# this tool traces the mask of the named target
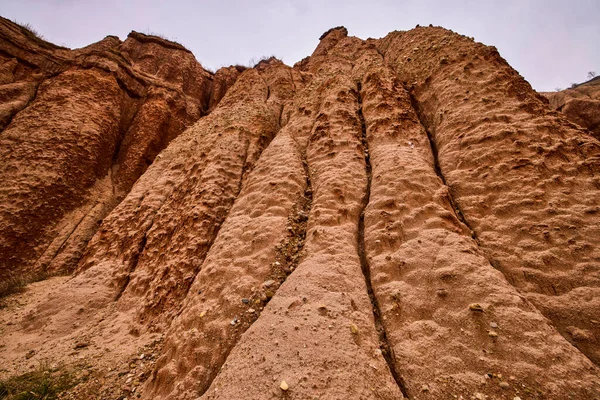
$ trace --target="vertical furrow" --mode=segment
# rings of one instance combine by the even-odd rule
[[[448,189],[448,200],[456,217],[469,231],[472,238],[486,255],[489,260],[491,265],[495,267],[499,264],[493,260],[481,245],[481,243],[477,235],[465,217],[459,204],[455,201],[451,186],[449,186],[440,165],[438,149],[435,136],[435,132],[432,132],[421,113],[420,107],[412,92],[405,89],[410,97],[411,105],[420,124],[427,136],[427,137],[433,158],[433,166],[437,176]]]
[[[8,115],[4,115],[0,116],[0,136],[4,131],[5,129],[9,127],[14,118],[16,118],[18,114],[26,109],[36,100],[38,93],[39,87],[43,84],[46,79],[51,78],[57,74],[47,76],[43,77],[40,81],[34,83],[34,87],[30,96],[25,99],[20,106],[10,111],[13,111]],[[0,85],[0,91],[2,88]],[[12,98],[9,100],[13,100]]]
[[[302,173],[300,154],[296,154],[292,139],[279,122],[280,111],[285,101],[281,87],[287,86],[288,68],[278,62],[274,65],[262,65],[260,71],[251,73],[266,87],[260,94],[260,107],[253,107],[250,122],[255,123],[244,130],[251,140],[247,144],[235,198],[206,252],[196,256],[196,267],[190,277],[185,299],[168,332],[162,355],[143,393],[149,397],[162,396],[169,398],[200,395],[209,387],[240,337],[260,315],[262,310],[298,263],[306,234],[306,206],[310,207],[310,199],[303,196],[310,192]],[[218,189],[211,189],[213,180],[207,180],[202,189],[210,194]],[[226,154],[216,161],[217,165],[225,158]],[[230,152],[231,145],[222,148]],[[218,173],[224,168],[212,168]],[[255,126],[257,120],[264,125]]]
[[[200,139],[206,147],[207,154],[203,164],[182,171],[187,178],[181,181],[157,213],[155,223],[157,227],[148,238],[147,253],[131,276],[131,281],[120,300],[121,309],[135,308],[136,321],[144,326],[159,322],[164,329],[180,311],[182,302],[205,260],[245,183],[246,178],[264,149],[278,132],[275,111],[265,103],[266,83],[257,71],[249,70],[238,80],[252,85],[252,100],[243,104],[243,111],[231,104],[225,103],[225,109],[217,109],[206,119],[192,128],[182,137],[177,138],[178,145]],[[235,122],[225,116],[235,110],[245,116]],[[203,134],[205,129],[212,131],[210,135]],[[212,143],[208,142],[211,138],[216,140]],[[221,117],[226,122],[223,127]]]
[[[129,266],[128,273],[124,276],[123,283],[119,285],[119,290],[115,296],[114,301],[118,301],[126,289],[130,281],[131,275],[135,270],[140,259],[146,247],[148,234],[151,229],[153,225],[153,220],[145,231],[139,243],[137,250],[132,257],[130,261]]]
[[[369,150],[366,125],[362,109],[361,82],[357,82],[357,114],[361,129],[361,134],[360,139],[365,162],[365,171],[367,178],[367,183],[358,222],[358,252],[362,271],[364,276],[369,298],[372,304],[373,315],[375,323],[375,327],[379,337],[380,347],[385,360],[393,377],[400,389],[404,397],[409,398],[406,385],[395,363],[395,357],[393,349],[388,340],[385,326],[382,321],[382,317],[378,301],[374,293],[371,280],[371,271],[367,255],[365,249],[365,213],[370,201],[372,177],[372,169]]]
[[[365,247],[368,255],[372,283],[390,344],[394,351],[395,362],[401,371],[411,397],[452,398],[470,393],[480,398],[496,398],[528,392],[560,397],[572,393],[584,398],[595,393],[598,381],[590,370],[591,364],[564,340],[533,305],[518,292],[490,262],[459,217],[444,180],[450,179],[439,171],[453,164],[441,148],[438,157],[446,157],[446,164],[436,158],[437,137],[428,136],[417,115],[409,94],[385,66],[373,65],[364,79],[362,87],[363,113],[366,120],[373,179],[369,207],[365,217]],[[584,376],[590,381],[583,385],[577,376]],[[480,376],[487,376],[484,384]]]
[[[245,149],[242,163],[240,165],[241,169],[239,173],[239,179],[237,185],[237,189],[230,198],[231,206],[226,209],[223,215],[212,224],[213,228],[209,236],[203,256],[199,257],[196,269],[193,270],[193,277],[183,282],[183,291],[184,293],[182,297],[185,298],[189,292],[190,288],[200,269],[200,268],[204,261],[206,256],[210,251],[223,225],[227,219],[236,200],[240,196],[245,178],[249,172],[247,165],[249,153],[250,139],[248,138],[245,142]],[[178,316],[181,311],[181,305],[178,311]]]

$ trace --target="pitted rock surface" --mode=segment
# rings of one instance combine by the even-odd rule
[[[0,19],[0,280],[6,293],[18,284],[43,279],[4,299],[0,314],[0,357],[5,360],[0,379],[22,375],[41,361],[63,366],[85,365],[87,377],[61,395],[65,398],[224,399],[451,399],[600,399],[600,146],[594,123],[600,111],[576,102],[596,102],[592,81],[563,93],[540,95],[492,48],[440,27],[421,27],[366,41],[349,35],[343,26],[325,32],[313,54],[291,67],[272,57],[251,68],[231,66],[210,74],[182,45],[133,31],[124,42],[112,36],[82,49],[70,50],[46,43],[12,22]]]

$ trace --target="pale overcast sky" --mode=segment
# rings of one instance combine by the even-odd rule
[[[557,87],[566,88],[570,83],[585,81],[588,71],[600,71],[600,0],[488,0],[437,1],[399,0],[333,0],[329,1],[291,0],[238,1],[234,0],[161,1],[155,0],[45,0],[0,0],[0,15],[30,24],[49,41],[73,48],[81,47],[113,34],[124,40],[131,30],[159,33],[179,42],[191,50],[203,65],[212,69],[236,63],[246,64],[265,55],[274,55],[290,65],[310,54],[318,43],[319,36],[329,28],[340,25],[347,27],[351,36],[380,38],[392,30],[407,30],[417,25],[440,25],[498,48],[502,56],[539,91],[550,91]]]

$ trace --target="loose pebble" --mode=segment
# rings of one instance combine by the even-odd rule
[[[289,387],[285,380],[282,380],[280,385],[280,389],[284,391],[286,391],[290,388]]]

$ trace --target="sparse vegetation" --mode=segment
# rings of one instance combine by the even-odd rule
[[[594,71],[589,71],[587,74],[587,79],[590,80],[596,77],[596,72]],[[575,83],[570,83],[572,84],[568,87],[571,89],[574,89],[581,84]],[[557,87],[556,90],[556,91],[560,91]]]
[[[60,393],[75,386],[77,382],[72,373],[65,369],[50,368],[45,365],[40,365],[40,367],[34,371],[0,381],[0,399],[13,400],[46,400],[57,399]]]
[[[167,36],[147,29],[143,32],[136,32],[134,31],[130,33],[129,37],[133,36],[139,40],[148,41],[153,41],[158,43],[162,43],[163,46],[169,47],[177,49],[184,50],[191,53],[192,52],[180,43],[176,41],[176,38],[171,38]]]
[[[174,41],[167,36],[160,33],[155,32],[147,30],[143,32],[143,33],[148,36],[153,36],[158,37],[164,40],[170,41]]]
[[[13,22],[29,32],[38,38],[44,40],[44,36],[35,29],[32,25],[28,23],[24,23],[16,20],[13,20]]]
[[[279,60],[275,55],[271,55],[269,56],[263,56],[257,59],[258,58],[253,58],[249,61],[248,68],[255,68],[262,64],[267,62],[272,59]]]
[[[19,293],[23,292],[26,285],[25,280],[13,277],[12,277],[3,281],[0,285],[0,299],[15,293]]]
[[[27,284],[34,282],[40,281],[48,278],[47,274],[42,272],[42,273],[20,276],[13,275],[9,277],[2,282],[0,282],[0,299],[15,293],[20,293],[24,291]],[[0,303],[0,307],[2,307],[2,303]]]

